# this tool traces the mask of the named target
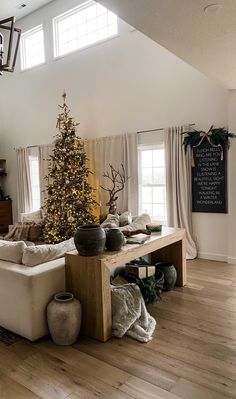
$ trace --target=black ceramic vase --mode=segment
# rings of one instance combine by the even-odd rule
[[[163,272],[164,276],[164,284],[163,289],[167,291],[168,291],[174,288],[175,285],[177,280],[177,273],[175,268],[173,264],[168,262],[159,262],[155,264],[156,268],[156,274],[158,270],[161,270]]]
[[[108,251],[118,251],[121,249],[124,242],[124,236],[122,232],[117,228],[110,228],[106,233],[106,247]]]
[[[78,227],[76,232],[74,238],[75,245],[77,250],[81,256],[95,256],[100,254],[104,251],[106,240],[106,235],[104,229],[102,229],[98,223],[93,225],[82,225]]]

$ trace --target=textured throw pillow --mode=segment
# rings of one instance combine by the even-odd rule
[[[39,241],[42,235],[42,228],[40,224],[32,223],[30,226],[28,236],[28,240],[34,242]]]
[[[149,215],[147,214],[143,214],[141,215],[133,218],[133,219],[132,223],[126,226],[121,227],[120,230],[123,231],[135,231],[141,229],[146,229],[146,225],[151,222],[151,219]]]
[[[76,249],[73,238],[70,239],[57,244],[47,244],[31,246],[26,248],[23,253],[22,263],[25,265],[30,267],[38,265],[64,256],[66,252],[68,252]]]
[[[33,222],[40,223],[42,220],[42,210],[39,210],[34,212],[28,213],[22,213],[20,214],[22,223],[23,222]]]
[[[108,228],[119,227],[119,216],[118,214],[112,215],[114,214],[108,214],[107,218],[104,221],[101,225],[102,228]]]
[[[19,264],[22,263],[22,258],[24,249],[26,248],[26,244],[23,242],[25,241],[8,242],[4,240],[0,240],[0,259],[3,260]]]
[[[119,226],[124,226],[129,225],[132,221],[132,216],[131,212],[127,211],[123,213],[119,216]]]

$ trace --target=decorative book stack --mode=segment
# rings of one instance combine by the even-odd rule
[[[125,269],[125,273],[130,275],[134,275],[136,277],[141,279],[149,277],[155,275],[155,266],[149,265],[126,265]]]

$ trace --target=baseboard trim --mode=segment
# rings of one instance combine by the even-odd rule
[[[225,255],[212,253],[198,252],[198,258],[210,260],[225,262],[229,262],[229,258]],[[236,258],[235,261],[236,263]]]

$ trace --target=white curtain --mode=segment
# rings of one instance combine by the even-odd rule
[[[90,161],[89,165],[90,169],[93,173],[90,182],[97,191],[97,200],[101,206],[100,213],[103,215],[107,214],[108,209],[106,205],[109,198],[108,193],[100,188],[100,185],[109,188],[109,181],[102,176],[104,172],[109,171],[109,163],[115,168],[119,168],[121,171],[121,164],[123,164],[126,173],[129,178],[123,190],[118,193],[117,210],[120,214],[128,209],[135,216],[138,212],[138,152],[137,133],[132,134],[125,134],[116,136],[104,137],[85,141],[85,150]]]
[[[31,180],[30,175],[30,163],[29,165],[30,148],[20,148],[16,150],[17,158],[17,191],[18,213],[18,220],[20,213],[26,213],[31,212],[33,207],[32,194]]]
[[[188,129],[183,126],[172,127],[165,130],[165,147],[166,167],[167,201],[167,221],[169,226],[185,228],[186,232],[187,250],[187,258],[192,259],[197,256],[197,251],[195,243],[192,236],[192,218],[191,205],[192,201],[191,188],[191,156],[190,152],[186,153],[182,144],[183,140],[183,136],[182,133]]]
[[[40,200],[41,206],[43,206],[46,198],[47,198],[47,193],[46,188],[49,181],[45,178],[48,174],[48,169],[50,156],[54,147],[54,144],[49,144],[45,145],[40,145],[38,146],[39,158],[39,171],[40,191]]]

